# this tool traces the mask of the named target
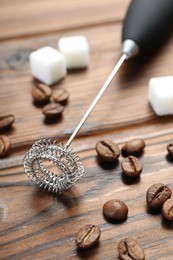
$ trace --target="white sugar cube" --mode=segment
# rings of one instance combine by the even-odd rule
[[[55,49],[51,47],[44,47],[35,51],[30,54],[30,64],[32,73],[34,77],[46,84],[50,85],[54,83],[63,78],[66,74],[66,62],[64,56],[59,52]]]
[[[148,97],[152,107],[156,114],[160,116],[165,115],[173,114],[173,76],[166,76],[164,77],[152,78],[149,82],[149,95]]]
[[[88,66],[89,62],[89,46],[87,40],[85,36],[68,36],[70,37],[65,37],[61,38],[58,42],[58,47],[60,51],[64,56],[66,58],[67,66],[68,69],[84,68]]]

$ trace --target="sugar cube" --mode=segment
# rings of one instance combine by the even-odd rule
[[[173,114],[173,76],[165,76],[163,77],[159,77],[150,79],[149,84],[149,96],[148,94],[149,101],[152,107],[156,114],[160,116],[165,115]]]
[[[34,77],[46,84],[50,85],[54,83],[63,78],[66,74],[66,62],[64,56],[59,52],[55,49],[51,47],[43,47],[31,53],[29,58],[30,60],[30,64],[32,73]]]
[[[60,51],[64,56],[66,58],[67,66],[68,69],[84,68],[88,66],[89,62],[89,47],[88,42],[85,36],[70,36],[68,37],[62,37],[58,42],[58,47]]]

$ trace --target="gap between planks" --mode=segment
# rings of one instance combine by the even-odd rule
[[[117,20],[115,20],[111,19],[110,21],[96,22],[94,22],[77,26],[71,26],[64,28],[55,29],[51,30],[40,31],[40,32],[27,33],[16,35],[7,36],[3,38],[0,38],[0,43],[6,42],[14,40],[17,40],[35,38],[43,36],[44,37],[57,33],[67,33],[74,30],[78,30],[94,28],[99,27],[112,25],[116,25],[121,23],[122,21],[121,19]]]

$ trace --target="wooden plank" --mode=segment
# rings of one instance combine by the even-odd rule
[[[62,120],[54,124],[46,124],[40,108],[33,106],[32,99],[30,93],[33,82],[29,67],[28,61],[24,55],[32,50],[46,45],[50,45],[56,47],[57,38],[65,34],[53,34],[49,36],[33,38],[26,40],[16,40],[1,44],[0,50],[1,60],[0,64],[1,74],[0,102],[1,106],[0,110],[1,114],[10,113],[16,115],[16,122],[11,130],[7,132],[10,136],[14,148],[33,143],[34,140],[46,137],[67,138],[72,132],[111,71],[120,55],[120,51],[121,26],[117,24],[71,31],[68,35],[84,33],[87,37],[91,48],[91,60],[88,70],[73,72],[69,72],[66,79],[53,87],[54,90],[62,86],[66,88],[71,94],[69,104],[66,106]],[[156,118],[148,103],[147,97],[148,87],[148,82],[151,77],[157,76],[168,75],[172,73],[172,64],[173,50],[172,39],[170,39],[164,47],[152,57],[144,57],[140,60],[133,60],[126,63],[112,83],[81,130],[80,135],[89,134],[142,122],[146,122]]]
[[[12,158],[21,158],[21,161],[16,168],[10,167],[1,171],[1,233],[2,237],[1,242],[1,257],[4,259],[65,259],[117,259],[118,255],[117,248],[118,241],[128,236],[135,236],[145,251],[146,259],[171,259],[172,251],[172,231],[173,225],[163,219],[159,211],[152,214],[146,207],[146,192],[150,185],[157,182],[163,182],[173,189],[172,172],[172,168],[173,162],[167,157],[166,146],[167,142],[172,140],[172,125],[168,117],[159,121],[145,125],[140,125],[133,128],[124,128],[120,131],[114,131],[98,136],[78,139],[74,141],[74,146],[78,151],[84,164],[85,170],[85,175],[72,189],[60,196],[50,194],[34,187],[23,173],[22,163],[22,155],[18,154]],[[130,182],[122,175],[120,164],[110,165],[100,164],[97,158],[94,148],[95,142],[99,139],[107,137],[111,138],[121,145],[128,139],[135,136],[139,136],[144,138],[147,144],[144,155],[140,158],[144,167],[143,171],[139,180],[134,182]],[[101,229],[101,236],[99,245],[95,248],[84,252],[78,251],[75,244],[75,236],[79,228],[88,223],[98,224]],[[124,200],[129,208],[129,215],[127,221],[120,224],[111,224],[106,221],[102,214],[102,205],[108,200],[115,198]],[[118,160],[121,161],[122,157]]]
[[[0,39],[1,40],[17,37],[25,36],[42,33],[62,30],[66,29],[75,28],[96,24],[113,22],[121,21],[130,0],[119,0],[115,1],[111,0],[103,1],[105,0],[90,0],[86,1],[74,0],[66,0],[62,1],[54,0],[44,0],[26,1],[16,0],[15,2],[10,0],[1,0],[0,3],[1,30]]]
[[[8,157],[0,159],[0,187],[1,195],[0,202],[1,258],[6,260],[53,259],[63,260],[70,259],[112,260],[118,259],[117,242],[128,236],[135,236],[145,251],[146,259],[172,260],[172,231],[173,225],[163,219],[160,212],[151,213],[146,206],[146,192],[149,186],[157,182],[163,182],[173,189],[172,172],[173,160],[167,156],[166,145],[173,138],[172,117],[156,117],[148,103],[148,80],[153,76],[172,75],[173,59],[173,38],[168,41],[163,48],[149,56],[127,62],[112,83],[71,146],[80,156],[84,165],[85,173],[82,179],[71,189],[60,196],[43,191],[32,185],[24,173],[22,162],[24,155],[34,141],[44,137],[53,137],[65,143],[95,96],[106,78],[120,56],[121,24],[125,11],[130,0],[86,1],[72,0],[56,1],[38,0],[34,1],[8,0],[0,0],[1,7],[0,12],[1,33],[0,38],[0,115],[6,113],[13,113],[16,117],[16,121],[12,129],[5,132],[11,139],[13,148]],[[52,87],[53,91],[63,85],[71,94],[69,103],[66,107],[62,120],[53,124],[46,123],[39,107],[33,105],[30,93],[33,82],[28,63],[28,56],[31,51],[46,45],[56,47],[57,40],[60,36],[82,34],[87,36],[91,49],[91,60],[89,68],[83,71],[69,72],[65,80]],[[146,142],[145,152],[140,159],[144,166],[140,179],[135,182],[130,182],[122,175],[120,161],[124,158],[120,155],[119,163],[112,165],[102,164],[98,159],[94,148],[97,141],[103,138],[110,138],[117,142],[121,148],[123,142],[135,137],[142,137]],[[79,228],[88,223],[98,224],[102,232],[99,245],[93,249],[83,252],[77,250],[75,243],[75,236]],[[127,220],[120,224],[109,224],[102,215],[102,207],[104,202],[114,198],[125,200],[129,208],[129,215]]]

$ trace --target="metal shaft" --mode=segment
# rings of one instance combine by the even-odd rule
[[[119,60],[109,76],[104,84],[97,95],[88,109],[81,120],[76,128],[70,137],[65,146],[68,147],[70,147],[69,146],[76,135],[85,122],[92,111],[99,100],[103,94],[104,92],[107,88],[117,72],[123,63],[126,59],[127,58],[127,54],[123,54]]]

